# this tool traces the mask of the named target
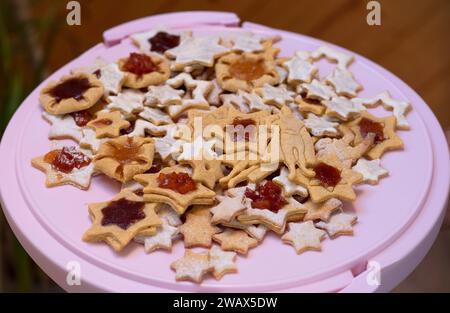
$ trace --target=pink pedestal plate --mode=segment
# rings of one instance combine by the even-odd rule
[[[383,159],[383,164],[391,173],[377,186],[358,186],[358,200],[348,210],[355,210],[360,220],[355,228],[355,236],[324,241],[322,252],[310,252],[297,256],[290,246],[282,244],[278,238],[269,235],[260,247],[251,251],[248,257],[238,259],[239,274],[225,276],[220,282],[209,278],[200,285],[176,282],[168,264],[183,254],[182,244],[176,244],[172,253],[158,252],[148,255],[135,243],[120,254],[115,254],[107,246],[83,243],[80,238],[83,232],[90,224],[85,203],[107,200],[117,191],[117,186],[100,177],[95,178],[89,192],[83,192],[71,187],[45,189],[43,174],[31,167],[30,159],[47,151],[49,147],[47,136],[48,126],[40,117],[41,109],[38,104],[38,93],[46,81],[33,91],[17,111],[6,130],[0,146],[0,161],[2,165],[0,191],[3,208],[9,223],[20,242],[40,267],[63,288],[69,291],[202,292],[259,292],[263,291],[282,292],[371,292],[391,290],[415,268],[430,248],[439,230],[448,198],[450,169],[448,148],[444,135],[435,117],[423,100],[410,88],[391,73],[363,57],[355,55],[356,60],[351,68],[356,77],[366,87],[361,96],[370,96],[387,89],[395,98],[406,99],[412,103],[413,109],[408,116],[412,131],[399,133],[405,143],[405,151],[389,152]],[[126,36],[160,25],[181,29],[192,29],[196,36],[217,32],[250,30],[260,36],[282,35],[282,40],[278,45],[282,50],[282,55],[290,56],[297,50],[311,50],[324,43],[312,38],[245,22],[239,27],[239,18],[233,14],[218,12],[182,12],[139,19],[113,28],[104,33],[104,42],[95,46],[53,74],[49,79],[56,79],[73,68],[89,64],[98,56],[113,61],[136,49]],[[68,264],[75,261],[81,267],[81,285],[67,285]],[[325,62],[318,63],[322,75],[333,67]],[[381,108],[373,113],[381,115],[386,114]]]

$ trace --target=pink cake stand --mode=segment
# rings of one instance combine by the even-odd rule
[[[346,209],[357,213],[359,218],[354,237],[343,237],[323,242],[322,252],[308,252],[298,256],[290,246],[281,243],[278,237],[269,235],[259,247],[250,251],[249,255],[238,259],[239,274],[227,275],[219,282],[208,278],[200,285],[176,281],[168,265],[184,253],[182,243],[175,244],[172,253],[162,252],[147,254],[134,242],[120,254],[115,254],[107,245],[86,243],[80,240],[82,234],[90,225],[86,204],[110,199],[118,190],[118,186],[101,177],[96,177],[88,193],[69,186],[47,189],[44,185],[44,174],[30,167],[31,158],[47,152],[50,144],[47,138],[49,126],[40,117],[41,109],[38,103],[38,92],[48,81],[38,86],[21,105],[8,126],[0,145],[0,160],[2,167],[0,186],[2,205],[9,224],[22,245],[38,265],[65,290],[73,292],[82,291],[189,292],[370,292],[391,290],[415,268],[430,248],[439,230],[446,206],[449,188],[449,155],[445,137],[435,117],[423,100],[402,81],[384,69],[361,56],[354,54],[356,59],[350,69],[365,87],[360,96],[371,96],[387,89],[393,97],[410,101],[414,109],[407,116],[412,130],[399,132],[405,144],[404,151],[389,152],[383,158],[383,165],[391,174],[376,186],[361,185],[357,188],[358,200]],[[185,12],[154,16],[133,21],[104,32],[104,42],[95,46],[53,74],[49,80],[58,78],[73,68],[90,64],[98,55],[112,62],[136,49],[128,38],[130,34],[162,25],[178,29],[190,29],[198,36],[224,31],[237,32],[249,30],[260,36],[280,35],[283,39],[277,44],[282,50],[282,55],[289,56],[297,50],[311,50],[324,43],[312,38],[245,22],[239,27],[240,20],[234,14],[218,12]],[[74,264],[79,265],[81,285],[67,284],[68,272]],[[333,66],[322,60],[319,64],[320,75],[326,75]],[[380,108],[373,111],[379,116],[389,114]]]

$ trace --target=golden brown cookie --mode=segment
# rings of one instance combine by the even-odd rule
[[[256,87],[262,87],[265,83],[272,85],[279,83],[279,75],[276,69],[274,59],[268,58],[265,54],[257,53],[245,53],[241,54],[235,53],[230,53],[220,58],[217,62],[215,68],[217,80],[220,86],[225,90],[236,92],[239,90],[243,90],[249,92]]]
[[[361,116],[348,124],[347,125],[355,134],[354,144],[357,145],[361,143],[367,135],[371,132],[375,133],[374,146],[365,153],[371,159],[379,159],[387,150],[397,150],[403,148],[403,142],[399,136],[395,133],[396,119],[393,115],[383,118],[376,117],[366,111],[361,113]]]
[[[78,73],[64,76],[58,81],[53,81],[41,90],[39,100],[43,108],[50,114],[65,114],[88,109],[96,104],[99,99],[104,95],[104,88],[101,82],[93,75],[82,73]]]
[[[242,230],[237,230],[227,229],[222,233],[213,235],[213,239],[218,242],[221,246],[222,250],[229,251],[234,251],[240,254],[246,255],[249,249],[256,247],[258,245],[258,241],[255,239],[250,237],[246,232]]]
[[[90,242],[98,242],[103,241],[109,244],[114,250],[119,251],[123,249],[131,240],[143,230],[147,230],[152,227],[156,227],[161,225],[161,221],[155,212],[156,204],[148,203],[143,202],[140,198],[133,193],[128,191],[124,191],[119,194],[110,201],[98,203],[89,204],[89,214],[92,220],[92,225],[83,235],[83,240]]]
[[[149,55],[136,53],[131,53],[127,58],[123,58],[118,61],[119,67],[125,73],[124,86],[136,89],[147,87],[151,85],[159,85],[166,81],[170,75],[170,70],[168,61],[164,58],[153,54]]]
[[[193,214],[187,213],[186,220],[184,224],[179,227],[179,232],[183,235],[185,248],[197,246],[208,248],[212,245],[212,236],[217,233],[221,231],[218,227],[211,225],[211,217],[208,211],[208,214]]]
[[[154,141],[150,138],[134,137],[123,136],[107,141],[101,145],[99,150],[94,159],[94,164],[96,169],[110,177],[124,183],[130,181],[135,175],[143,173],[150,169],[152,165],[154,153]]]
[[[192,205],[212,205],[216,194],[214,191],[191,179],[189,170],[180,166],[175,166],[162,169],[159,173],[153,174],[143,174],[137,175],[133,178],[144,185],[144,200],[151,202],[165,203],[169,205],[179,214],[183,214],[188,207]],[[183,183],[175,183],[172,181],[178,181],[178,177],[183,173]]]
[[[128,128],[131,124],[127,120],[123,119],[121,113],[118,111],[108,112],[99,112],[96,118],[90,121],[87,125],[87,127],[94,129],[96,133],[96,138],[105,138],[107,137],[112,138],[120,136],[120,131]]]

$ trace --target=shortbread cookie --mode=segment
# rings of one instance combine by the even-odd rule
[[[406,101],[392,99],[388,91],[385,91],[372,98],[355,98],[351,100],[354,102],[371,108],[375,107],[381,103],[385,109],[393,110],[393,114],[396,118],[396,128],[405,130],[409,129],[409,124],[405,116],[409,110],[410,111],[411,107],[410,103]]]
[[[203,276],[209,272],[214,271],[214,266],[212,262],[210,262],[210,257],[208,252],[196,253],[189,249],[186,249],[184,256],[180,259],[172,263],[170,266],[176,273],[176,281],[183,281],[187,280],[199,283],[203,280]]]
[[[152,164],[154,152],[154,143],[152,139],[147,138],[122,136],[115,139],[112,139],[104,143],[100,146],[99,150],[94,159],[95,168],[108,176],[121,182],[126,182],[131,180],[135,175],[143,173],[150,169]]]
[[[355,166],[351,169],[362,174],[363,178],[363,182],[365,182],[373,185],[378,184],[379,179],[388,175],[388,171],[382,167],[381,167],[380,163],[380,159],[368,160],[362,158],[358,160]]]
[[[182,71],[186,66],[197,65],[208,67],[213,67],[215,59],[228,52],[230,50],[218,43],[219,39],[211,37],[202,37],[200,38],[188,38],[177,47],[168,50],[164,53],[174,60],[171,70],[176,71]]]
[[[375,133],[374,146],[366,152],[366,156],[371,159],[379,159],[387,150],[395,150],[403,148],[403,142],[399,136],[395,133],[396,121],[395,116],[390,116],[383,118],[378,118],[367,112],[362,112],[360,117],[349,123],[347,125],[355,134],[354,144],[358,144],[363,141],[367,134],[371,133]]]
[[[77,125],[74,119],[71,115],[53,115],[46,112],[42,113],[43,118],[51,124],[51,127],[48,136],[49,139],[72,139],[77,142],[80,142],[83,137],[82,128]]]
[[[168,50],[176,47],[187,38],[191,36],[191,31],[179,31],[169,30],[163,27],[159,27],[148,31],[132,34],[130,38],[140,49],[144,53],[153,53],[164,54]]]
[[[362,86],[355,80],[352,73],[346,69],[342,69],[338,67],[326,78],[326,82],[333,86],[336,92],[340,96],[355,97],[360,90],[362,90]]]
[[[110,112],[104,111],[106,112],[99,112],[96,118],[90,121],[86,126],[95,130],[97,139],[104,138],[114,138],[119,136],[121,130],[126,129],[131,125],[129,121],[123,119],[122,114],[118,111]]]
[[[92,161],[92,155],[89,151],[72,147],[63,147],[60,149],[54,149],[42,156],[32,159],[31,164],[36,168],[42,171],[46,174],[46,187],[52,187],[64,185],[71,185],[83,189],[88,189],[90,185],[91,179],[94,173],[94,165]]]
[[[258,241],[250,237],[249,237],[247,233],[241,230],[233,230],[227,229],[222,233],[213,235],[213,239],[220,244],[222,249],[226,251],[234,251],[240,254],[246,255],[249,249],[256,247],[258,245]]]
[[[341,213],[333,214],[330,218],[328,222],[324,222],[322,221],[314,224],[319,228],[326,230],[330,237],[334,238],[341,235],[353,235],[353,225],[357,222],[357,218],[354,214]]]
[[[210,262],[213,266],[213,270],[212,274],[218,281],[226,274],[233,273],[237,273],[237,267],[235,263],[236,257],[236,252],[228,252],[224,251],[220,248],[218,246],[214,245],[209,251]]]
[[[335,198],[331,198],[321,203],[314,203],[313,201],[309,200],[306,202],[304,204],[307,210],[307,211],[304,217],[305,221],[311,220],[312,221],[319,219],[323,221],[328,221],[332,213],[336,211],[341,209],[343,205],[341,201]]]
[[[262,54],[248,53],[241,54],[231,53],[220,58],[215,66],[217,81],[223,89],[234,92],[241,90],[249,92],[254,88],[261,87],[265,84],[273,85],[279,82],[279,76],[273,60],[266,57]]]
[[[346,201],[354,201],[356,198],[356,194],[352,186],[361,182],[363,178],[361,174],[345,167],[336,155],[329,155],[318,160],[318,162],[314,167],[315,176],[312,178],[307,178],[297,170],[296,182],[307,187],[311,200],[316,203],[320,203],[332,198],[337,198]]]
[[[307,222],[295,223],[288,223],[289,231],[284,234],[281,238],[285,242],[292,245],[298,254],[302,253],[309,250],[321,251],[321,241],[325,238],[326,232],[322,230],[315,227],[313,221],[305,221]]]
[[[186,248],[197,246],[206,247],[206,248],[210,247],[212,243],[212,239],[213,235],[221,231],[218,227],[211,225],[211,217],[209,213],[204,215],[187,213],[186,220],[184,224],[179,227],[179,231],[183,236],[184,240],[184,244]]]
[[[354,60],[353,56],[345,54],[345,53],[338,51],[328,46],[321,46],[315,50],[311,52],[311,57],[316,60],[321,59],[319,58],[324,57],[331,61],[333,61],[337,63],[337,67],[342,69],[346,69],[353,61]]]
[[[124,86],[136,89],[147,87],[151,85],[158,85],[166,81],[170,75],[170,71],[168,62],[165,58],[154,55],[150,56],[145,54],[134,53],[130,53],[129,57],[120,59],[118,62],[120,70],[125,73]]]
[[[334,137],[338,135],[338,132],[336,128],[339,124],[339,123],[333,121],[328,117],[319,117],[313,113],[309,113],[304,121],[305,126],[311,134],[316,137]]]
[[[144,200],[152,202],[165,203],[171,206],[178,214],[183,214],[190,205],[209,205],[213,204],[216,193],[199,183],[192,180],[187,169],[179,166],[172,167],[166,168],[155,174],[145,174],[137,175],[133,178],[144,185]]]
[[[144,249],[146,253],[149,253],[159,249],[171,251],[172,247],[172,242],[178,233],[178,228],[170,225],[165,221],[163,221],[161,226],[157,228],[156,234],[148,236],[139,236],[135,237],[135,241],[139,242],[144,244]]]
[[[150,86],[148,91],[145,95],[145,105],[153,107],[164,108],[168,107],[172,105],[180,105],[182,101],[182,96],[184,95],[184,91],[182,90],[175,89],[168,85],[163,85],[161,86]]]
[[[123,249],[140,231],[147,230],[151,227],[157,227],[162,223],[155,212],[156,204],[146,203],[141,200],[133,192],[123,192],[116,196],[111,201],[89,204],[89,214],[92,220],[92,225],[83,235],[83,240],[90,242],[99,242],[103,241],[109,244],[114,250],[119,251]]]
[[[64,76],[58,81],[53,81],[41,90],[39,98],[40,103],[47,113],[57,115],[70,113],[87,109],[93,106],[103,96],[104,88],[101,82],[93,75],[82,73],[78,73]]]
[[[291,84],[307,83],[311,82],[313,78],[316,74],[319,69],[306,59],[297,55],[296,55],[290,59],[283,64],[288,71],[287,81]]]
[[[144,94],[139,91],[135,90],[128,89],[123,91],[123,92],[116,96],[109,96],[106,100],[110,103],[105,107],[112,111],[119,111],[124,114],[128,115],[138,113],[144,110],[143,102],[144,100]]]

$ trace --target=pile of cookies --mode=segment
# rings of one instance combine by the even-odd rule
[[[392,99],[387,91],[368,99],[357,97],[363,87],[349,70],[353,57],[324,45],[313,51],[299,51],[291,57],[279,57],[278,37],[266,38],[247,32],[232,31],[209,36],[195,36],[190,32],[158,28],[129,36],[138,49],[113,63],[97,58],[90,67],[78,68],[42,89],[40,96],[44,119],[49,123],[52,146],[47,154],[32,159],[32,165],[46,173],[46,185],[50,187],[68,184],[87,190],[94,175],[104,175],[123,184],[114,199],[87,205],[92,224],[81,237],[86,242],[104,242],[119,252],[132,241],[143,244],[147,254],[159,249],[170,250],[174,241],[182,240],[186,249],[184,257],[171,264],[177,279],[201,282],[209,272],[218,280],[225,274],[237,271],[236,258],[261,244],[267,233],[271,232],[293,247],[296,253],[321,249],[321,240],[352,234],[358,216],[343,210],[343,202],[356,200],[354,185],[364,183],[375,184],[389,172],[379,164],[385,151],[403,148],[403,143],[396,131],[410,128],[405,116],[410,108],[409,103]],[[335,65],[331,73],[319,73],[316,62],[324,57]],[[376,117],[367,110],[380,105],[393,113],[385,117]],[[78,143],[67,147],[62,140],[69,138]],[[206,248],[205,252],[195,252],[194,247]]]

